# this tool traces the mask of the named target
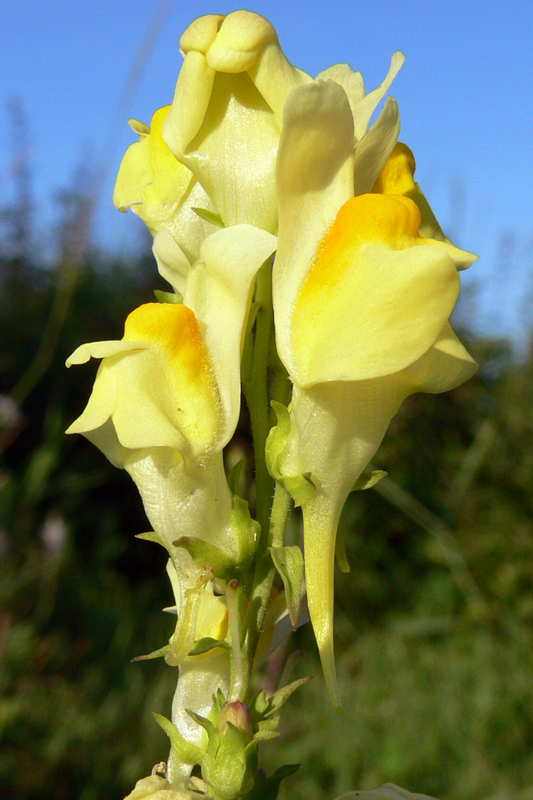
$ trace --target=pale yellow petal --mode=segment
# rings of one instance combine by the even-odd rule
[[[258,90],[274,113],[281,124],[285,103],[291,91],[298,86],[312,81],[311,76],[291,64],[286,57],[277,40],[268,43],[262,51],[260,56],[248,70],[249,74]]]
[[[116,408],[117,396],[117,384],[115,375],[105,362],[99,368],[90,399],[84,411],[69,427],[65,433],[71,434],[76,433],[85,434],[102,426],[108,421]],[[84,362],[71,362],[75,364]],[[114,433],[114,429],[108,433]]]
[[[180,158],[192,171],[203,186],[227,226],[242,223],[254,224],[274,233],[277,226],[277,216],[274,168],[280,132],[280,123],[246,72],[234,75],[216,73],[212,93],[203,124]]]
[[[400,131],[400,122],[398,106],[394,98],[387,98],[382,112],[370,129],[356,146],[354,170],[354,195],[358,195],[372,191],[376,179],[394,148]]]
[[[107,444],[109,437],[115,435],[121,447],[131,450],[153,447],[170,447],[186,454],[202,454],[214,449],[221,423],[219,399],[209,357],[193,312],[185,306],[153,303],[142,306],[130,314],[126,322],[123,343],[106,343],[86,346],[82,357],[101,352],[105,356],[96,378],[92,394],[86,409],[70,428],[68,432],[81,432],[97,443],[110,458],[116,458],[117,448],[114,443]],[[105,424],[105,437],[96,431]],[[106,424],[112,419],[112,427]]]
[[[164,227],[155,236],[152,250],[155,257],[160,275],[171,284],[175,291],[183,295],[185,289],[187,277],[191,268],[191,263],[168,228]]]
[[[150,161],[148,136],[144,134],[139,141],[129,146],[122,160],[114,189],[113,200],[115,206],[121,211],[126,212],[128,208],[142,203],[141,196],[143,188],[153,180],[153,176]]]
[[[239,225],[220,230],[203,241],[200,258],[189,275],[184,296],[184,303],[192,308],[199,323],[203,339],[210,354],[222,406],[222,422],[218,441],[221,446],[226,444],[234,433],[240,412],[241,384],[240,364],[246,324],[256,275],[261,266],[273,253],[276,247],[276,237],[265,231],[249,225]]]
[[[432,348],[420,359],[404,370],[404,377],[413,384],[413,391],[421,391],[429,393],[438,393],[450,390],[460,385],[470,378],[478,370],[478,365],[466,350],[453,331],[448,322],[444,327]]]
[[[348,64],[336,64],[319,73],[316,77],[315,81],[321,81],[332,80],[340,85],[345,91],[348,98],[353,115],[355,115],[356,108],[363,99],[365,95],[365,86],[363,77],[360,71],[354,72]]]
[[[262,49],[271,42],[278,42],[277,34],[271,23],[259,14],[246,10],[238,10],[229,14],[224,18],[215,38],[207,51],[207,61],[210,67],[218,72],[237,73],[247,71],[254,63]]]
[[[128,207],[144,220],[150,230],[154,234],[178,213],[194,182],[191,172],[183,165],[179,163],[162,138],[162,125],[168,114],[170,105],[157,110],[153,117],[150,128],[144,126],[149,132],[140,134],[140,141],[129,147],[121,163],[114,191],[114,204],[124,212]]]
[[[205,54],[192,49],[187,52],[179,74],[172,105],[169,113],[163,125],[163,136],[171,151],[181,160],[183,155],[202,126],[209,104],[216,72],[208,66]]]
[[[278,353],[291,373],[293,370],[289,327],[293,304],[315,258],[318,246],[334,221],[339,208],[353,195],[353,124],[351,110],[344,90],[333,81],[308,84],[294,90],[286,103],[283,131],[280,143],[277,165],[279,212],[278,249],[273,271],[273,291]]]
[[[124,341],[111,340],[83,344],[78,347],[69,357],[66,362],[66,366],[78,365],[86,363],[92,358],[102,359],[109,356],[128,351],[132,351],[138,349],[145,349],[150,346],[146,342]]]
[[[117,377],[118,397],[113,419],[121,444],[131,449],[159,446],[168,446],[200,453],[214,446],[219,427],[219,401],[210,359],[193,312],[181,305],[155,303],[142,306],[129,315],[125,328],[125,339],[144,340],[153,345],[148,349],[136,352],[134,359],[129,355],[117,357],[114,366]]]
[[[357,140],[361,139],[368,127],[371,118],[379,103],[389,90],[394,80],[405,61],[405,56],[399,50],[393,54],[389,71],[384,81],[374,90],[365,96],[357,105],[354,111],[354,125],[355,135]]]
[[[224,19],[224,15],[208,14],[197,18],[191,23],[182,35],[180,39],[180,48],[184,55],[191,51],[197,51],[205,55],[215,39]]]
[[[235,544],[231,531],[230,521],[232,497],[226,481],[221,450],[200,460],[193,458],[184,459],[177,451],[167,447],[152,447],[126,452],[123,465],[135,482],[140,492],[148,519],[168,550],[174,557],[176,552],[173,542],[183,536],[198,537],[219,547],[229,554],[235,553]]]

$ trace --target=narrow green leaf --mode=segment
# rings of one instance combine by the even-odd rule
[[[205,209],[197,207],[192,207],[192,210],[202,219],[218,227],[222,228],[226,227],[220,215],[215,212]]]
[[[304,571],[304,563],[302,551],[297,545],[292,546],[276,547],[269,548],[273,562],[283,582],[286,600],[293,629],[296,630],[300,613],[301,597],[301,593]]]
[[[187,740],[182,736],[177,728],[172,722],[162,715],[152,712],[152,714],[155,720],[168,736],[170,740],[172,748],[183,762],[190,764],[195,764],[200,763],[204,754],[204,749]]]
[[[250,711],[254,725],[264,725],[264,721],[275,714],[298,688],[311,680],[313,676],[306,676],[306,677],[296,680],[280,689],[267,699],[263,689],[255,695],[250,704]]]
[[[226,642],[208,637],[204,637],[194,642],[193,646],[188,655],[193,656],[200,655],[210,651],[217,647],[221,647],[226,649],[230,649],[230,645]]]
[[[156,532],[150,531],[152,532],[148,532],[137,534],[135,538],[139,538],[139,539],[153,542],[165,547],[165,546],[162,540]]]
[[[250,514],[248,502],[234,494],[232,503],[231,520],[231,524],[232,534],[237,545],[237,567],[240,572],[249,566],[256,552],[261,527],[257,521],[253,520]]]
[[[173,546],[185,549],[191,556],[197,565],[204,567],[208,566],[212,568],[214,575],[219,578],[226,578],[231,577],[234,573],[236,568],[235,561],[222,550],[216,546],[197,537],[183,537],[173,542]]]
[[[160,657],[164,657],[169,651],[170,653],[171,648],[170,644],[169,644],[150,653],[145,655],[138,656],[132,659],[132,662],[154,659]]]

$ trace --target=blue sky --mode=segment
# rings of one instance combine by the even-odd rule
[[[402,123],[402,139],[414,150],[418,165],[417,177],[444,227],[462,246],[481,254],[468,279],[479,287],[478,322],[486,331],[517,329],[516,315],[526,314],[533,262],[532,144],[533,6],[528,0],[512,0],[508,2],[392,0],[317,4],[304,0],[258,0],[247,7],[268,17],[276,27],[285,53],[294,64],[313,74],[334,63],[343,61],[362,71],[369,90],[385,77],[393,50],[402,49],[407,60],[390,93],[399,101]],[[109,175],[99,207],[96,234],[107,247],[123,249],[135,242],[140,221],[117,213],[112,204],[113,181],[123,152],[135,138],[126,123],[129,116],[149,122],[154,109],[171,101],[181,61],[178,38],[196,15],[227,12],[243,6],[227,2],[176,2],[117,0],[5,0],[0,6],[0,26],[3,43],[0,58],[0,173],[5,198],[9,196],[12,156],[6,102],[15,96],[23,102],[29,126],[35,189],[41,220],[50,220],[53,194],[68,185],[85,152],[100,153],[106,141],[113,144]],[[138,47],[157,9],[169,14],[142,73],[137,93],[116,124],[117,102]]]

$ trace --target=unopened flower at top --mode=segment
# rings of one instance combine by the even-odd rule
[[[476,258],[445,242],[420,237],[421,213],[415,202],[401,195],[355,194],[354,186],[361,184],[358,168],[367,176],[366,192],[370,192],[377,178],[354,147],[354,115],[346,94],[339,84],[327,80],[295,90],[287,102],[278,162],[279,234],[273,281],[277,350],[292,379],[291,430],[279,471],[289,477],[309,475],[315,489],[301,500],[304,519],[305,559],[309,608],[330,693],[335,698],[332,621],[335,544],[339,517],[348,493],[376,451],[394,414],[407,396],[416,391],[441,392],[459,385],[475,371],[475,364],[450,328],[449,319],[459,293],[458,269]]]
[[[266,19],[250,11],[240,10],[225,16],[209,15],[198,18],[187,29],[179,41],[185,60],[181,69],[171,110],[163,126],[163,135],[172,152],[188,167],[203,186],[227,226],[247,222],[275,233],[277,225],[275,186],[275,162],[282,122],[283,106],[288,95],[293,88],[312,79],[289,63],[281,49],[275,29]]]

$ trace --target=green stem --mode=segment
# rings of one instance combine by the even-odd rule
[[[270,505],[274,487],[274,482],[267,470],[265,455],[265,447],[269,429],[268,365],[269,347],[273,329],[272,291],[271,278],[271,265],[269,260],[260,270],[257,277],[255,300],[257,309],[255,335],[250,376],[243,376],[243,390],[250,414],[255,458],[255,472],[257,499],[257,519],[261,526],[263,534],[268,530]]]
[[[263,627],[265,615],[271,595],[272,587],[276,571],[271,558],[269,550],[270,546],[282,546],[284,541],[284,533],[290,505],[290,496],[280,484],[276,484],[272,509],[271,520],[267,537],[261,537],[256,556],[253,586],[248,609],[246,623],[246,634],[243,646],[243,654],[244,670],[241,697],[245,697],[249,688],[256,650]]]

